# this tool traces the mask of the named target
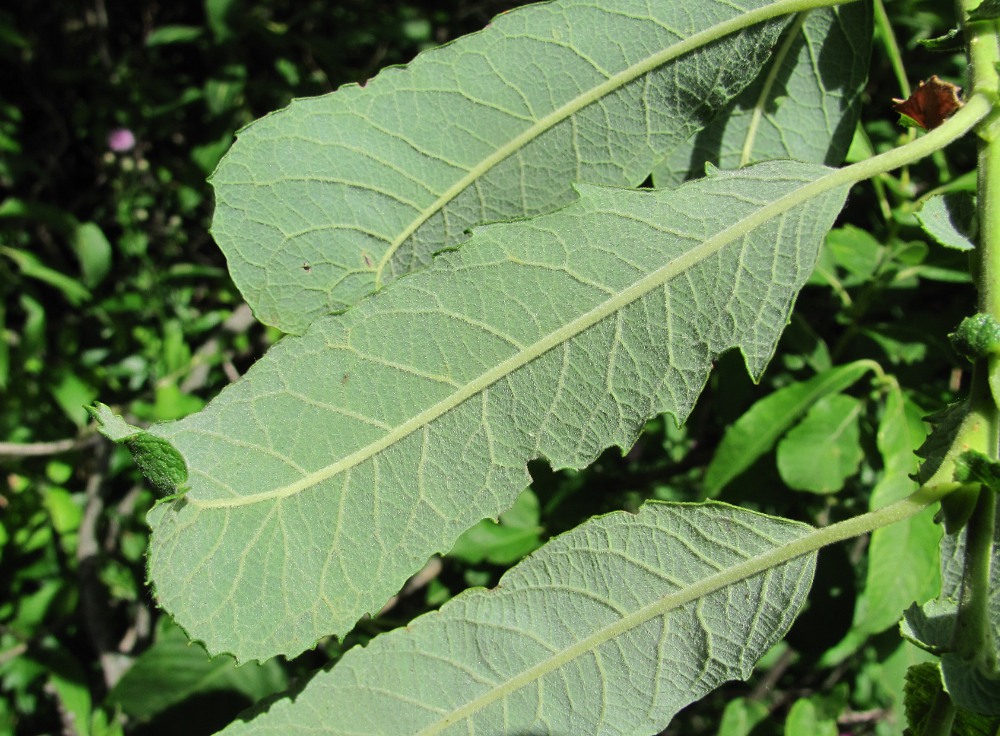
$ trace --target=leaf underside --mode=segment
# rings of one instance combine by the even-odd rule
[[[792,23],[761,73],[707,126],[678,147],[652,171],[656,187],[671,186],[685,180],[700,177],[708,162],[726,170],[762,160],[785,158],[834,166],[842,164],[851,142],[859,115],[870,62],[872,34],[872,11],[869,3],[853,3],[842,6],[816,9],[804,14],[801,22]]]
[[[642,3],[624,3],[619,0],[567,0],[528,7],[499,16],[487,29],[421,55],[406,67],[388,68],[363,86],[347,85],[328,95],[299,101],[246,127],[211,179],[217,197],[212,233],[226,255],[231,275],[259,320],[299,335],[316,317],[345,309],[379,286],[428,263],[435,252],[464,241],[471,226],[547,212],[573,201],[573,183],[637,187],[656,164],[703,126],[757,75],[787,19],[763,23],[691,51],[684,43],[691,35],[773,3],[761,0]]]
[[[402,629],[382,635],[366,647],[353,648],[331,670],[317,675],[295,699],[276,702],[249,723],[234,723],[223,732],[229,736],[308,733],[332,735],[468,733],[515,734],[630,734],[659,732],[681,708],[728,680],[748,678],[756,661],[785,634],[806,599],[815,568],[815,552],[757,573],[738,574],[725,586],[713,579],[808,533],[810,527],[717,503],[694,505],[651,502],[636,515],[618,512],[594,519],[557,538],[507,573],[495,590],[470,590]]]
[[[479,228],[466,246],[436,258],[432,267],[395,283],[342,315],[318,320],[303,337],[285,339],[198,415],[150,430],[174,444],[188,463],[190,489],[183,499],[153,508],[150,574],[160,601],[193,638],[203,640],[211,653],[231,652],[241,660],[299,653],[326,635],[343,635],[366,613],[376,611],[430,555],[448,550],[463,530],[508,508],[529,480],[525,463],[543,457],[555,468],[582,468],[610,445],[629,449],[647,419],[665,411],[683,421],[703,387],[714,359],[730,347],[740,347],[754,377],[762,372],[788,319],[793,299],[812,269],[818,249],[847,195],[844,186],[799,203],[802,190],[831,170],[786,160],[725,172],[669,190],[582,189],[579,201],[548,216]]]

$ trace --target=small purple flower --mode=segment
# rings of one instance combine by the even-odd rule
[[[107,139],[108,148],[112,151],[118,153],[123,153],[132,150],[136,144],[136,138],[132,131],[127,128],[116,128],[109,133]]]

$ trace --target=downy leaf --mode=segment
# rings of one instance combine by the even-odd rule
[[[917,219],[924,231],[940,244],[946,247],[967,251],[975,247],[972,240],[975,236],[976,226],[976,209],[975,198],[968,192],[961,191],[931,196],[916,214]]]
[[[679,147],[653,170],[655,186],[670,186],[689,178],[700,178],[707,162],[728,169],[763,160],[783,158],[834,165],[843,163],[859,117],[862,94],[868,75],[872,35],[871,9],[868,3],[854,3],[833,8],[819,8],[797,15],[762,72],[714,121]]]
[[[728,680],[748,678],[756,661],[785,634],[804,603],[814,574],[815,552],[760,572],[749,572],[757,558],[809,533],[809,526],[714,503],[700,505],[651,502],[635,515],[619,512],[593,519],[557,538],[504,575],[496,590],[467,590],[441,608],[348,653],[329,671],[317,675],[295,699],[273,703],[251,722],[234,724],[222,732],[228,736],[284,734],[434,734],[438,733],[551,734],[631,734],[660,732],[678,710]]]
[[[508,508],[528,482],[527,461],[545,457],[554,468],[583,468],[608,446],[630,447],[648,418],[667,411],[683,421],[705,384],[713,359],[727,348],[740,347],[752,376],[759,376],[774,350],[796,294],[810,273],[819,245],[846,197],[846,187],[820,180],[830,169],[784,160],[722,173],[669,190],[623,190],[582,187],[579,201],[548,216],[478,229],[469,243],[339,315],[318,320],[303,337],[286,338],[199,414],[149,429],[180,451],[190,472],[186,497],[151,510],[150,573],[161,603],[192,637],[203,640],[211,652],[233,652],[240,660],[298,653],[326,634],[343,635],[365,613],[376,611],[433,553],[446,552],[465,529]]]
[[[786,3],[758,0],[643,3],[623,3],[619,0],[561,0],[523,8],[498,16],[487,29],[421,55],[406,67],[389,68],[362,86],[348,84],[330,95],[298,101],[246,127],[212,178],[217,201],[212,233],[225,253],[234,280],[259,320],[298,335],[318,316],[343,309],[380,286],[429,262],[435,252],[465,240],[472,225],[548,212],[573,200],[573,182],[635,187],[647,178],[655,163],[701,128],[757,75],[787,18],[726,36],[733,31],[780,13]]]

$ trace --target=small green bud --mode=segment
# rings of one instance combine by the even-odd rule
[[[1000,322],[988,314],[979,313],[963,320],[955,332],[949,336],[952,344],[957,352],[972,361],[992,356],[1000,356]]]

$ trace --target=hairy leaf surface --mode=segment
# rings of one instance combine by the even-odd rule
[[[647,178],[655,163],[701,128],[756,76],[787,20],[783,18],[727,36],[721,24],[738,22],[779,3],[756,0],[646,3],[617,0],[559,0],[503,14],[483,31],[422,55],[406,67],[387,69],[363,86],[348,85],[329,95],[300,101],[245,128],[211,180],[218,199],[212,233],[228,258],[230,272],[259,319],[298,335],[318,316],[346,308],[379,286],[428,263],[435,252],[464,240],[470,225],[548,212],[573,200],[573,182],[634,187]]]
[[[590,521],[557,538],[506,574],[496,589],[466,591],[435,612],[349,652],[331,671],[317,675],[295,700],[275,703],[251,722],[232,725],[223,732],[231,736],[300,733],[333,734],[634,734],[659,732],[679,710],[728,680],[748,678],[756,661],[785,634],[804,603],[815,569],[815,552],[760,572],[753,568],[763,555],[807,534],[810,527],[720,504],[692,505],[653,503],[645,505],[637,515],[616,512]]]
[[[550,215],[477,229],[471,242],[339,315],[318,320],[302,337],[282,339],[248,374],[197,415],[150,430],[174,444],[188,463],[190,489],[182,500],[153,508],[150,570],[160,601],[193,638],[243,659],[298,653],[325,635],[346,633],[363,614],[377,610],[432,553],[447,551],[465,529],[508,508],[529,480],[525,463],[543,457],[557,468],[583,468],[608,446],[630,447],[647,419],[664,411],[685,419],[702,389],[714,358],[733,345],[742,349],[752,375],[759,376],[775,348],[798,290],[812,270],[818,249],[846,196],[846,188],[819,181],[830,169],[786,160],[718,174],[671,190],[624,190],[583,187],[578,201]]]
[[[679,147],[653,170],[655,186],[670,186],[689,178],[700,178],[707,162],[728,169],[763,160],[785,158],[839,166],[848,152],[859,114],[871,53],[872,31],[871,9],[868,3],[854,3],[833,8],[819,8],[796,17],[762,72],[715,120]]]

